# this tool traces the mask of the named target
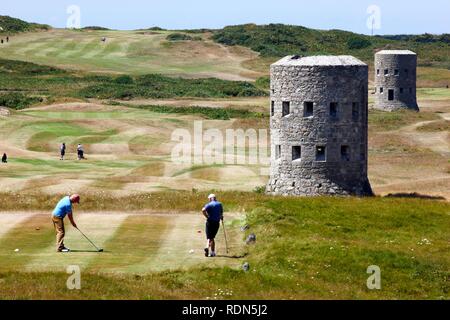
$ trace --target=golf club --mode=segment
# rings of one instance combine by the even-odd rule
[[[224,234],[225,240],[226,252],[228,255],[228,248],[227,237],[225,227],[224,222],[222,219],[222,223]]]
[[[95,247],[98,252],[103,252],[103,249],[98,248],[83,232],[78,228],[76,228],[91,244]]]

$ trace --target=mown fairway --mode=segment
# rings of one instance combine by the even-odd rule
[[[213,128],[227,129],[240,126],[236,120],[208,120],[195,116],[158,113],[131,108],[88,104],[73,103],[20,111],[0,121],[1,151],[10,155],[10,162],[6,165],[0,166],[0,181],[4,186],[2,191],[27,192],[39,190],[52,194],[65,194],[69,192],[110,192],[119,195],[165,190],[209,190],[213,189],[228,190],[252,190],[256,187],[264,184],[266,177],[260,174],[261,165],[210,165],[180,164],[172,161],[171,152],[177,142],[172,141],[172,132],[179,128],[185,128],[192,131],[194,120],[202,120],[204,129]],[[87,160],[77,161],[75,148],[81,142],[85,148]],[[62,142],[66,143],[68,150],[66,161],[59,161],[59,147]],[[255,144],[250,148],[258,148]]]
[[[44,205],[47,209],[36,212],[0,213],[0,298],[49,299],[283,299],[449,299],[449,257],[450,207],[448,202],[432,200],[374,198],[370,199],[348,198],[279,198],[247,193],[223,192],[220,197],[226,205],[227,230],[231,249],[228,255],[224,252],[222,229],[218,236],[218,259],[203,258],[204,233],[198,233],[202,228],[203,220],[199,213],[189,212],[185,208],[200,207],[205,198],[195,193],[177,193],[171,192],[150,197],[131,198],[88,198],[84,206],[103,211],[76,213],[80,227],[105,249],[104,253],[91,252],[91,247],[74,229],[68,228],[67,242],[76,252],[61,254],[54,252],[54,234],[49,218],[52,201],[46,201]],[[78,265],[81,269],[81,290],[67,290],[67,265]],[[373,264],[381,268],[381,290],[369,290],[366,285],[368,276],[367,268]],[[18,206],[47,198],[31,194],[17,200]],[[160,206],[167,211],[144,210],[132,212],[128,209],[138,206],[142,208]],[[258,237],[254,245],[245,245],[243,239],[252,232]],[[240,266],[249,261],[250,271],[245,273]],[[242,233],[239,227],[248,223],[249,229]],[[119,207],[125,208],[124,212],[108,211]],[[10,201],[1,195],[2,201]]]
[[[209,40],[209,34],[198,34],[203,39],[195,41],[167,41],[166,37],[173,32],[165,31],[75,31],[54,29],[47,32],[24,33],[13,37],[9,43],[1,46],[0,57],[8,59],[14,56],[14,59],[61,67],[65,69],[83,70],[91,72],[101,72],[135,74],[142,74],[157,73],[189,77],[213,77],[231,80],[240,80],[255,79],[261,74],[243,67],[241,63],[247,60],[255,58],[257,54],[245,48],[226,47]],[[101,41],[101,37],[107,37],[106,43]]]
[[[0,213],[0,272],[11,271],[47,271],[64,272],[68,265],[78,265],[84,272],[145,274],[154,271],[177,270],[203,266],[215,267],[225,265],[237,267],[241,263],[239,259],[243,254],[243,246],[239,234],[239,215],[231,213],[226,214],[230,251],[226,254],[222,231],[218,236],[218,259],[206,259],[203,254],[203,249],[206,242],[204,230],[204,220],[199,212],[182,214],[146,212],[135,213],[105,212],[76,214],[78,227],[91,238],[97,246],[105,249],[100,255],[80,233],[69,225],[66,225],[66,245],[74,251],[69,254],[56,254],[54,229],[49,219],[49,212],[21,213]]]

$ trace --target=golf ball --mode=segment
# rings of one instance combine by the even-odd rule
[[[16,252],[17,252],[21,251],[18,249],[13,250]]]
[[[188,252],[191,254],[195,253],[194,252],[194,250],[192,249]]]

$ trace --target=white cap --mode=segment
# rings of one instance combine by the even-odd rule
[[[216,198],[216,195],[214,194],[210,194],[208,197],[208,199],[212,199]]]

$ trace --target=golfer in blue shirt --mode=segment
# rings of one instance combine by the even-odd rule
[[[208,198],[210,202],[201,210],[203,214],[207,220],[206,223],[206,230],[207,244],[205,249],[204,249],[206,257],[216,257],[215,246],[215,238],[217,234],[220,227],[220,221],[223,220],[223,207],[221,203],[217,201],[216,195],[210,194]]]
[[[73,218],[72,204],[75,203],[79,204],[80,200],[80,196],[76,194],[69,196],[67,196],[60,200],[56,206],[52,214],[52,221],[55,228],[56,234],[56,240],[57,252],[70,252],[70,250],[64,246],[64,238],[65,234],[64,219],[67,215],[71,223],[74,228],[78,228]]]

